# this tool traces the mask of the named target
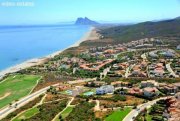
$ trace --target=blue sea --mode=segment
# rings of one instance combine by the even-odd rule
[[[7,68],[21,63],[30,59],[42,57],[48,55],[57,51],[62,50],[77,42],[84,34],[90,30],[90,26],[86,26],[68,25],[43,25],[39,26],[35,25],[37,26],[0,26],[0,71]]]

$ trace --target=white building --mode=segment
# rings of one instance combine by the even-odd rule
[[[102,94],[113,93],[114,91],[114,86],[110,85],[104,85],[106,86],[101,86],[101,87],[96,89],[96,94]]]
[[[178,44],[177,49],[180,50],[180,45],[179,46]]]

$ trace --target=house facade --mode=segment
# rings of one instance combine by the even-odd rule
[[[110,85],[103,85],[105,86],[101,86],[101,87],[96,89],[96,94],[99,95],[110,93],[113,93],[114,91],[114,86]]]

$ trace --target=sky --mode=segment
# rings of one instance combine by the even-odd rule
[[[44,24],[75,21],[79,17],[87,17],[93,20],[104,22],[117,22],[121,23],[132,22],[138,22],[154,20],[159,20],[163,19],[174,18],[180,15],[180,0],[0,0],[0,25],[29,24]]]

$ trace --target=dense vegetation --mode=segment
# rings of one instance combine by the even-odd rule
[[[180,20],[176,19],[171,19],[173,20],[168,20],[156,22],[146,22],[133,25],[124,26],[120,26],[103,29],[99,32],[106,38],[113,38],[113,40],[120,42],[128,42],[133,40],[144,39],[142,38],[160,37],[180,37]]]
[[[89,103],[84,101],[85,102],[82,102],[74,108],[67,118],[65,118],[65,121],[91,121],[95,120],[95,116],[93,110],[91,109],[95,106],[94,105],[93,103]]]
[[[63,100],[59,102],[58,101],[50,103],[46,103],[39,106],[38,106],[40,113],[37,114],[32,117],[31,118],[26,120],[27,121],[51,121],[56,115],[57,114],[65,108],[67,103],[67,99]]]
[[[149,109],[147,110],[148,109],[143,110],[136,118],[135,121],[143,121],[141,120],[145,121],[143,120],[152,121],[150,120],[155,121],[164,121],[163,115],[164,111],[165,109],[166,111],[167,104],[165,100],[161,100],[159,101],[155,104]]]
[[[12,120],[13,121],[21,121],[29,118],[33,116],[38,113],[39,113],[39,109],[35,106],[35,107],[29,109],[24,112],[19,114],[17,117]]]

